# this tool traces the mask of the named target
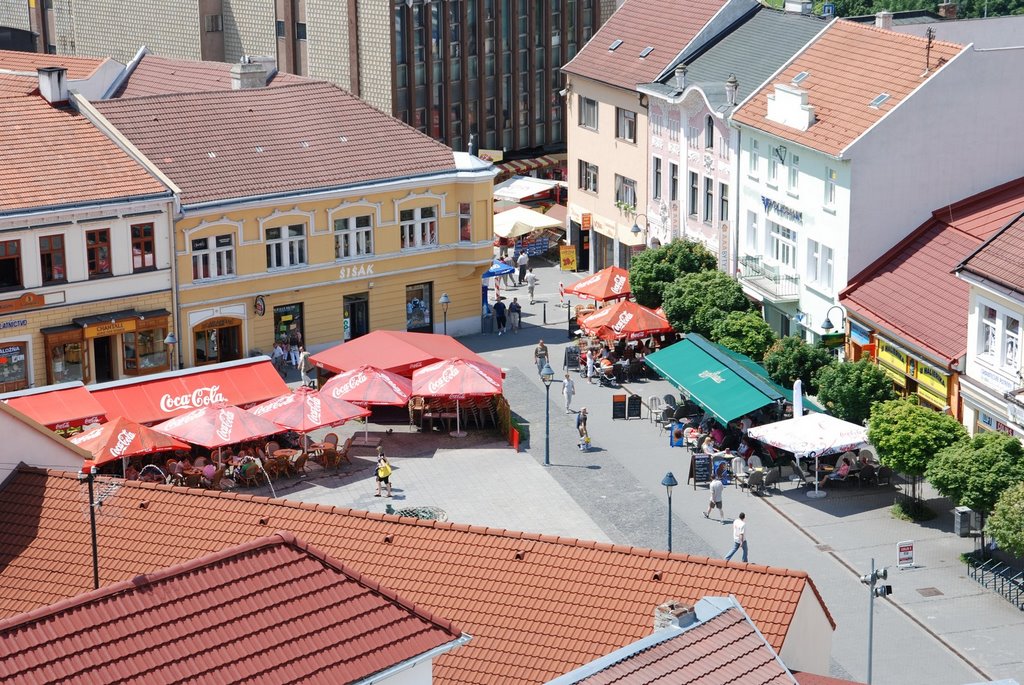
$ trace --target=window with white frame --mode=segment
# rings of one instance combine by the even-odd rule
[[[796,269],[796,252],[797,232],[791,229],[771,221],[767,221],[768,231],[768,254],[774,261],[791,269]]]
[[[774,156],[770,156],[768,160],[768,176],[767,181],[769,185],[777,186],[778,182],[778,161]]]
[[[679,168],[677,164],[673,162],[670,162],[669,167],[669,199],[674,202],[678,200],[678,196]]]
[[[368,215],[334,219],[335,253],[336,259],[347,259],[366,256],[373,254],[373,234],[372,217]]]
[[[580,95],[578,97],[579,117],[578,124],[582,127],[594,130],[598,130],[598,105],[597,101]]]
[[[699,175],[695,172],[689,172],[689,197],[688,214],[691,216],[696,217],[698,213],[699,199]]]
[[[833,287],[833,252],[831,248],[813,240],[808,240],[807,257],[807,277],[809,282],[823,289],[831,291]]]
[[[1015,370],[1019,367],[1020,341],[1020,319],[1010,316],[1005,316],[1003,320],[1004,324],[1003,357],[1003,366],[1010,369]]]
[[[617,174],[615,176],[615,197],[616,201],[632,207],[636,207],[636,184],[635,180],[624,177]]]
[[[300,224],[266,229],[265,239],[267,263],[267,269],[296,266],[306,264],[306,246],[305,225]]]
[[[578,162],[578,187],[589,192],[598,193],[598,166],[581,159]]]
[[[730,154],[729,146],[727,137],[723,135],[719,137],[719,143],[718,147],[719,151],[719,157],[724,160],[729,160]]]
[[[670,113],[668,117],[668,136],[670,141],[678,142],[679,138],[681,125],[678,113]]]
[[[748,210],[747,215],[746,242],[746,249],[752,254],[758,254],[758,216],[756,212]]]
[[[759,143],[755,138],[750,140],[749,150],[748,171],[750,175],[756,178],[759,172]]]
[[[472,234],[472,203],[462,202],[459,205],[459,232],[460,242],[471,242],[473,237]]]
[[[622,140],[633,143],[636,143],[636,112],[629,110],[616,107],[616,138]]]
[[[729,220],[729,208],[728,185],[724,183],[719,183],[719,222],[725,222]]]
[[[208,238],[198,238],[191,241],[193,281],[198,281],[224,277],[234,275],[235,271],[234,262],[235,262],[233,234],[226,234]]]
[[[661,198],[662,192],[662,160],[658,157],[653,157],[652,163],[653,167],[652,172],[652,198],[656,200]]]
[[[826,169],[825,189],[824,202],[826,207],[834,207],[836,199],[837,170],[830,168]]]
[[[714,149],[715,128],[712,115],[707,115],[705,119],[704,134],[704,147],[707,149]]]
[[[713,220],[714,191],[714,183],[713,179],[709,177],[704,177],[704,195],[703,218],[704,223],[711,224]]]
[[[432,206],[400,211],[401,237],[401,249],[410,249],[437,245],[438,240],[437,229],[437,208]]]
[[[997,344],[997,322],[998,316],[996,311],[993,307],[982,305],[981,332],[981,343],[979,349],[979,355],[987,358],[995,359]]]
[[[790,164],[788,170],[788,182],[787,189],[789,193],[795,196],[798,194],[799,186],[799,156],[795,155],[790,155]]]
[[[697,149],[699,146],[699,133],[697,128],[690,126],[689,125],[687,133],[687,143],[689,148],[693,149]]]

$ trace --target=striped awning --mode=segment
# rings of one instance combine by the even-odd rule
[[[520,174],[539,169],[556,166],[561,162],[557,157],[546,155],[537,158],[507,161],[496,165],[501,173]]]

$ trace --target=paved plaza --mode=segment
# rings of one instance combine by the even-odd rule
[[[961,685],[991,679],[1024,678],[1024,614],[970,580],[957,555],[973,549],[973,540],[954,536],[947,502],[935,500],[941,516],[923,525],[893,520],[888,511],[897,489],[840,490],[813,501],[788,481],[768,496],[756,497],[729,486],[724,495],[726,522],[703,519],[708,489],[685,484],[690,456],[683,448],[669,448],[667,434],[646,419],[611,420],[611,389],[590,385],[574,373],[577,393],[573,408],[588,406],[594,450],[584,453],[576,449],[575,416],[564,413],[561,392],[561,362],[567,341],[566,310],[558,308],[557,281],[574,282],[577,277],[541,267],[537,305],[524,304],[524,330],[518,335],[478,335],[460,340],[506,371],[505,393],[515,414],[529,426],[530,440],[518,454],[492,435],[473,434],[462,440],[441,434],[426,436],[397,425],[385,441],[395,468],[393,499],[373,497],[373,456],[358,456],[337,475],[314,472],[306,479],[282,484],[278,496],[383,512],[386,506],[439,506],[450,521],[662,549],[667,545],[667,497],[660,481],[671,470],[681,484],[673,492],[673,552],[720,557],[731,547],[731,518],[743,510],[747,515],[751,562],[808,571],[838,625],[833,638],[832,675],[860,681],[866,680],[868,592],[857,576],[868,572],[871,559],[888,568],[893,597],[875,601],[874,684]],[[532,349],[542,336],[551,350],[557,380],[550,389],[550,466],[545,467],[545,389],[532,362]],[[897,541],[915,540],[915,569],[895,570]],[[646,398],[674,392],[666,381],[645,381],[625,390]],[[549,325],[543,326],[543,304],[546,299]]]

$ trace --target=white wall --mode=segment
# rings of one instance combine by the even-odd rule
[[[822,674],[828,674],[832,649],[832,639],[834,630],[809,584],[806,584],[779,655],[786,666],[791,670]]]
[[[428,660],[418,664],[411,668],[399,672],[385,679],[374,681],[382,685],[429,685],[433,682],[432,677],[432,660]]]
[[[4,446],[0,451],[0,483],[3,483],[21,461],[30,466],[76,472],[80,470],[84,460],[90,456],[4,403],[0,403],[0,431],[4,436]]]

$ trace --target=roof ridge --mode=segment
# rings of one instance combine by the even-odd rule
[[[359,100],[348,91],[328,81],[310,79],[306,81],[287,82],[271,87],[264,86],[255,88],[227,89],[219,89],[183,92],[162,93],[128,97],[121,97],[102,100],[97,100],[94,104],[102,104],[103,109],[119,105],[125,107],[135,105],[145,101],[194,98],[198,96],[219,96],[226,98],[257,94],[274,93],[279,90],[300,88],[325,87],[350,95],[355,99]]]
[[[837,24],[847,27],[855,27],[862,30],[875,32],[883,34],[899,42],[923,44],[928,46],[929,42],[927,38],[908,33],[899,32],[860,22],[853,21],[847,18],[839,18]],[[961,51],[968,46],[966,44],[956,43],[949,41],[932,39],[930,43],[932,47],[939,46],[939,45],[951,48],[955,48]]]
[[[523,532],[500,528],[459,523],[417,519],[338,506],[303,502],[246,494],[136,481],[122,481],[122,487],[176,492],[185,495],[234,499],[294,509],[301,509],[368,519],[400,523],[406,525],[458,531],[535,543],[545,543],[585,549],[590,549],[635,555],[655,559],[670,559],[675,561],[699,563],[714,566],[736,566],[743,562],[727,562],[721,559],[635,546],[614,544],[547,534]],[[807,571],[753,564],[742,564],[746,568],[773,575],[811,580]],[[37,476],[77,479],[77,474],[53,469],[22,465],[17,466],[19,471]]]

